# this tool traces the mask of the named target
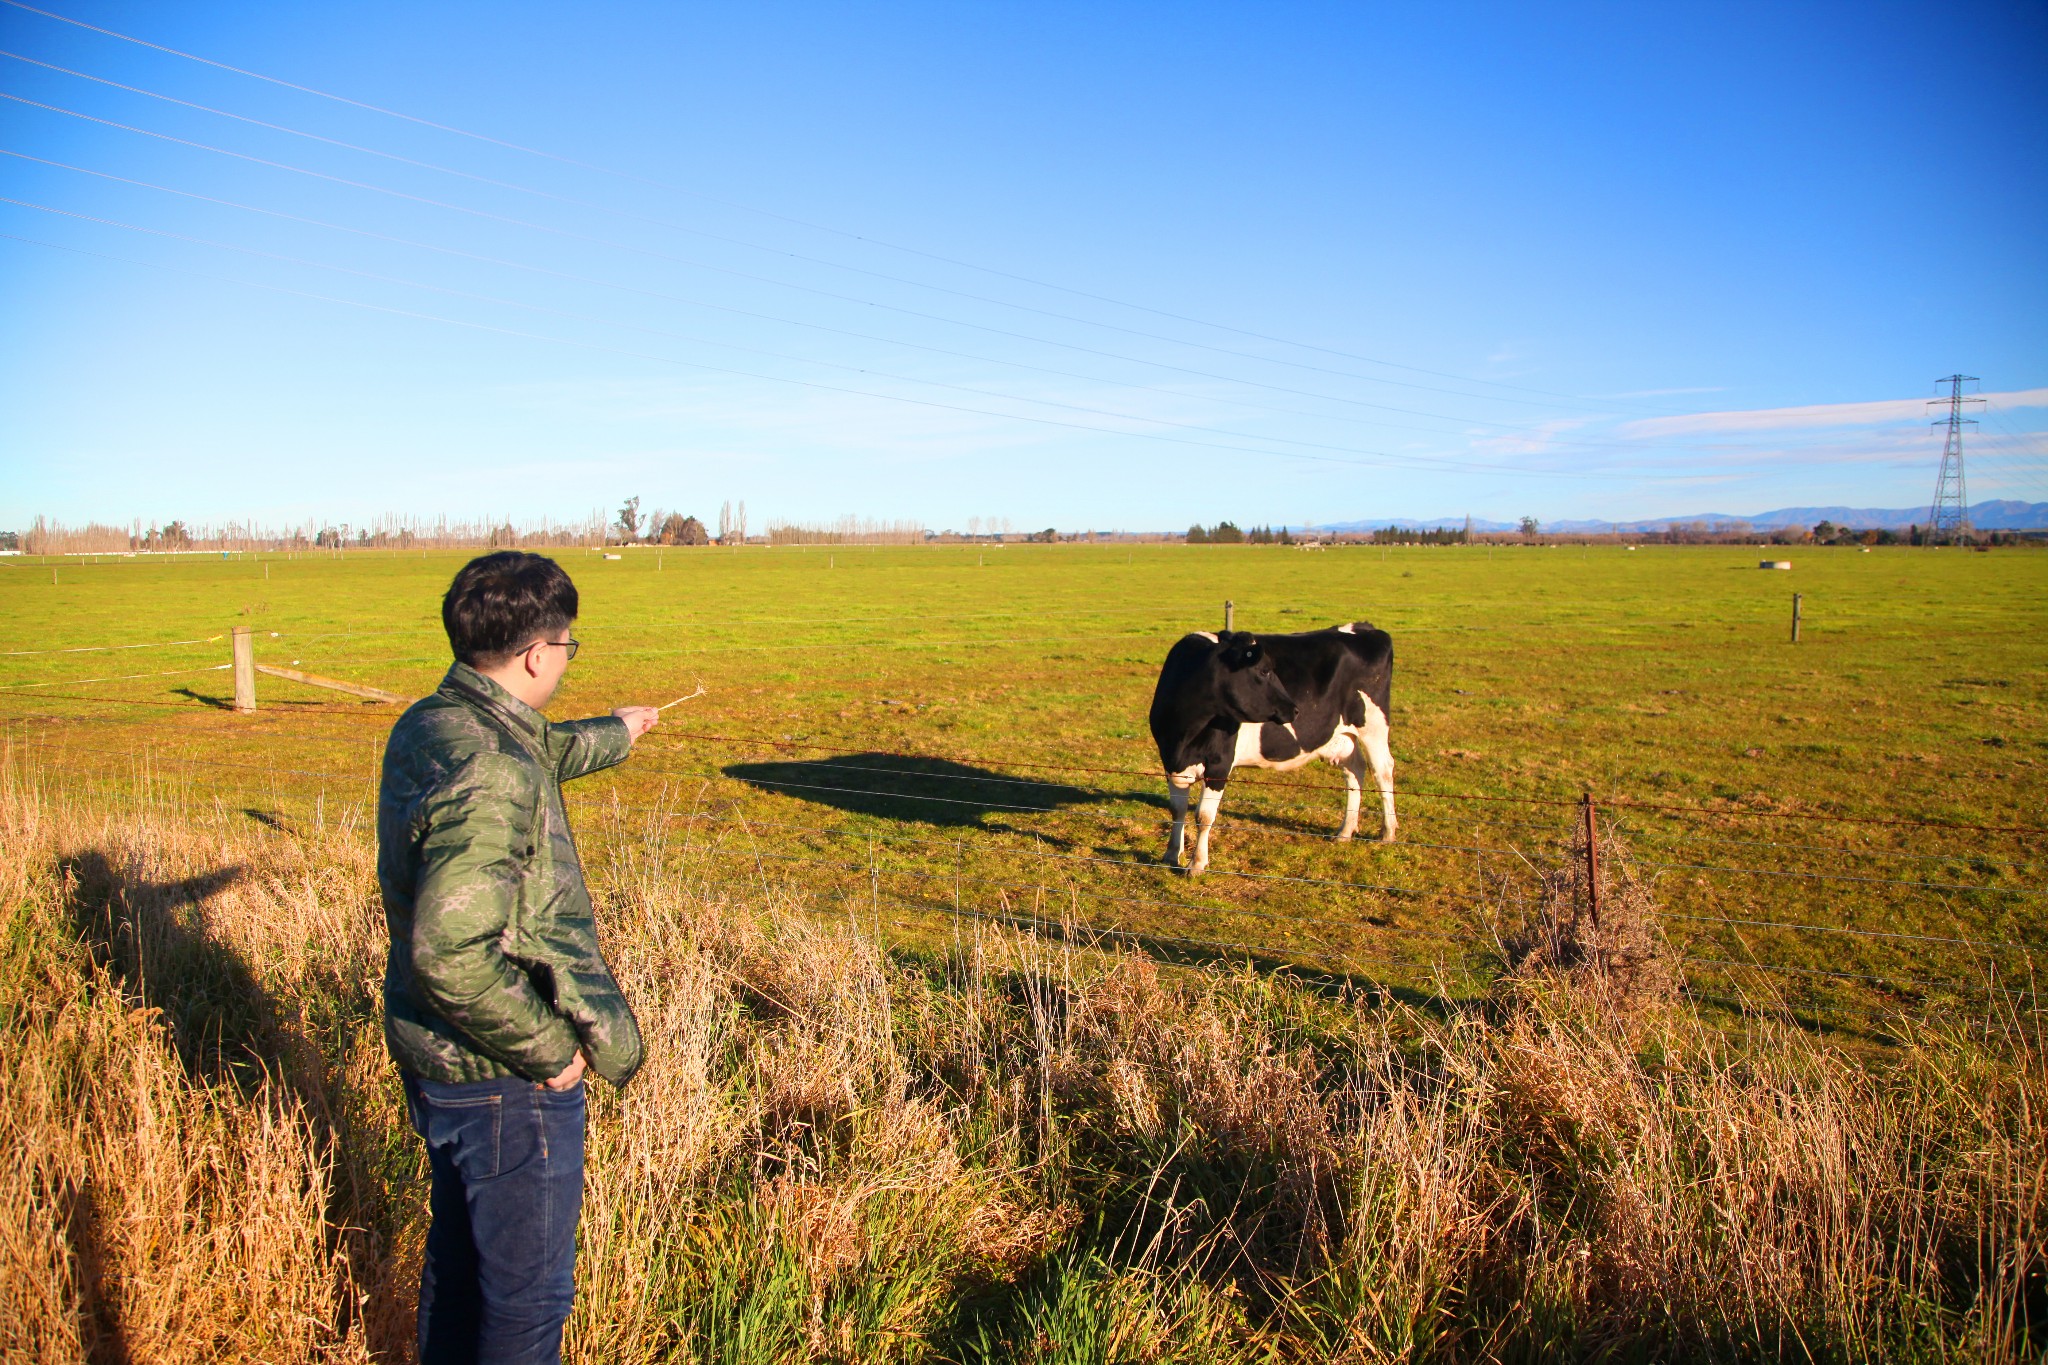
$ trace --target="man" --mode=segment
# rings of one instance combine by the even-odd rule
[[[642,1062],[639,1027],[598,949],[591,905],[562,801],[560,783],[617,764],[660,718],[654,707],[625,707],[606,717],[556,724],[541,716],[576,652],[577,591],[559,564],[538,555],[506,551],[479,557],[460,569],[443,599],[442,618],[456,660],[433,695],[410,707],[392,731],[384,759],[379,805],[379,878],[391,941],[385,985],[385,1037],[401,1070],[412,1124],[426,1143],[431,1172],[430,1215],[418,1310],[419,1361],[504,1365],[559,1361],[561,1331],[573,1301],[575,1233],[581,1206],[586,1068],[623,1087]]]

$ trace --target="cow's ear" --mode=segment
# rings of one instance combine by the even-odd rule
[[[1232,637],[1223,657],[1224,664],[1233,670],[1246,668],[1256,664],[1262,655],[1262,646],[1258,639],[1248,633],[1237,633]]]

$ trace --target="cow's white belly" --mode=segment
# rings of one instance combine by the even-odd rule
[[[1241,725],[1237,734],[1233,763],[1234,767],[1257,767],[1280,772],[1293,771],[1319,759],[1335,764],[1342,764],[1355,751],[1358,743],[1357,731],[1352,727],[1342,724],[1323,745],[1315,749],[1305,749],[1294,757],[1283,759],[1270,759],[1262,756],[1260,739],[1261,724],[1247,723]],[[1291,725],[1284,728],[1294,733]]]

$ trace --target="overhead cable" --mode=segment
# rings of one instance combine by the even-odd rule
[[[314,88],[170,47],[32,6],[21,0],[0,0],[18,9],[173,56],[347,106],[569,166],[629,180],[867,244],[1064,293],[1256,339],[1404,371],[1575,402],[1594,402],[1586,397],[1377,359],[1312,343],[1297,342],[1235,326],[1208,321],[945,256],[721,198],[667,182],[499,138]],[[1654,413],[1662,410],[1623,402],[1619,404]],[[1176,339],[1176,344],[1201,345]]]
[[[1057,419],[997,411],[682,360],[668,356],[449,317],[156,263],[2,232],[1,239],[178,274],[376,312],[528,340],[617,355],[714,374],[758,380],[933,409],[1112,436],[1289,459],[1371,468],[1434,469],[1464,467],[1529,478],[1588,479],[1604,476],[1584,472],[1526,469],[1456,461],[1408,458],[1386,454],[1373,459],[1352,459],[1288,450],[1281,451],[1178,437],[1156,432],[1121,431]],[[1639,480],[1694,482],[1700,475],[1636,475]]]

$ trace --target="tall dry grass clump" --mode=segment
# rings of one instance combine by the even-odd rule
[[[1596,933],[1562,881],[1490,997],[1451,1009],[1387,1005],[1377,993],[1238,970],[1195,972],[1041,937],[966,926],[933,951],[890,951],[849,907],[819,907],[621,815],[588,833],[609,955],[641,1014],[650,1061],[626,1093],[594,1090],[572,1358],[584,1362],[1442,1360],[1605,1356],[1702,1359],[2015,1359],[2044,1346],[2044,1052],[2029,1020],[1997,1016],[1910,1025],[1893,1048],[1846,1051],[1761,1003],[1731,1029],[1702,1020],[1660,974],[1653,908],[1620,864]],[[379,1029],[383,934],[362,810],[233,810],[139,779],[119,808],[70,802],[47,775],[0,763],[0,902],[8,923],[0,985],[9,1043],[0,1061],[0,1336],[8,1360],[406,1360],[425,1190]]]

